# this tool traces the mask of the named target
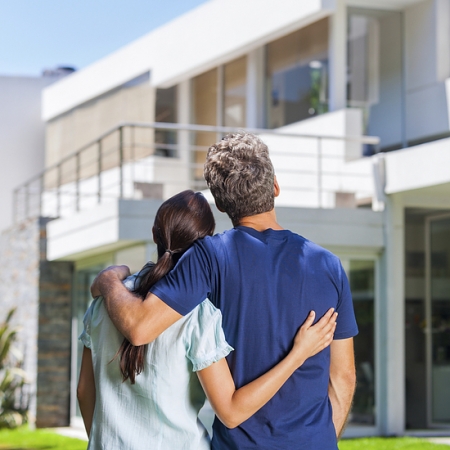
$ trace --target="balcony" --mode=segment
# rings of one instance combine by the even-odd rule
[[[30,217],[68,218],[83,210],[92,210],[118,199],[164,199],[184,189],[207,190],[203,175],[203,163],[208,147],[202,144],[216,141],[229,132],[236,131],[231,128],[163,123],[122,123],[32,179],[15,190],[14,215],[16,223]],[[319,208],[354,207],[363,204],[370,205],[374,194],[371,160],[361,158],[365,146],[378,144],[377,138],[348,133],[358,122],[358,110],[343,110],[321,116],[275,130],[257,129],[247,130],[259,135],[268,145],[282,191],[276,206]]]

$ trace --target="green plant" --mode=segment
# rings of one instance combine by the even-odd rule
[[[21,425],[26,421],[27,413],[27,409],[18,398],[22,388],[26,382],[26,374],[21,368],[22,358],[21,354],[15,345],[19,328],[11,326],[10,321],[15,312],[15,307],[9,311],[4,323],[0,324],[0,428],[14,428]]]

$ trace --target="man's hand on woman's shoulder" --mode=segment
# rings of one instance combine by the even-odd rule
[[[101,295],[105,296],[109,287],[116,281],[120,281],[120,282],[130,275],[131,275],[129,267],[124,265],[120,265],[116,266],[111,266],[103,270],[97,275],[92,284],[90,289],[92,297],[95,298]]]

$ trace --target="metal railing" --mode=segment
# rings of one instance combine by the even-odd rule
[[[162,123],[122,123],[85,145],[74,153],[60,160],[14,190],[14,217],[16,222],[34,216],[61,217],[119,198],[137,198],[166,197],[186,188],[206,189],[202,174],[204,158],[209,145],[219,139],[225,134],[239,130],[227,127]],[[352,191],[351,183],[345,182],[344,177],[355,178],[353,184],[357,185],[357,178],[366,179],[367,173],[346,174],[342,164],[350,157],[362,156],[362,145],[377,145],[380,141],[377,137],[314,135],[284,132],[280,130],[245,129],[259,135],[268,143],[278,178],[284,178],[287,183],[281,185],[290,192],[310,193],[311,200],[303,206],[328,207],[327,195],[342,191]]]

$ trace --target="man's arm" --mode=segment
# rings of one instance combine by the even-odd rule
[[[336,434],[338,438],[342,435],[351,406],[356,384],[356,375],[354,358],[353,337],[348,339],[334,340],[330,347],[331,358],[330,359],[330,378],[328,391],[333,413],[333,422],[336,430]]]
[[[144,345],[154,340],[171,325],[181,318],[182,316],[153,294],[149,293],[144,301],[139,297],[127,290],[121,281],[130,274],[127,266],[112,266],[102,271],[96,278],[91,287],[91,292],[94,297],[101,295],[105,301],[105,306],[112,321],[118,330],[134,345]]]

